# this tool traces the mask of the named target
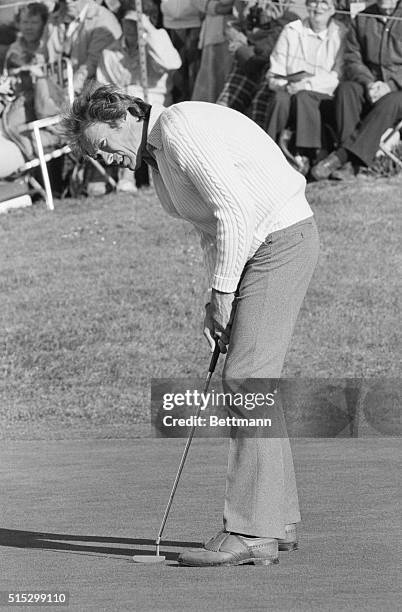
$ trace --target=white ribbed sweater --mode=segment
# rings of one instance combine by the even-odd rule
[[[286,227],[313,215],[305,196],[305,179],[301,174],[291,168],[279,148],[269,136],[251,120],[238,112],[219,105],[202,102],[183,102],[164,109],[152,108],[148,137],[148,144],[152,150],[158,165],[158,172],[154,172],[154,185],[162,205],[170,215],[190,221],[200,234],[211,287],[224,292],[234,292],[245,264],[253,255],[269,233]]]

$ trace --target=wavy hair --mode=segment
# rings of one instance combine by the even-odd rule
[[[118,127],[128,112],[140,121],[144,120],[149,114],[151,106],[141,99],[130,95],[112,85],[100,85],[91,81],[74,101],[72,105],[64,114],[61,125],[61,130],[71,148],[79,154],[86,154],[85,147],[86,142],[85,130],[88,126],[99,122],[106,123],[112,127]]]

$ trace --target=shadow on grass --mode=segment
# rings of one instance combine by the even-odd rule
[[[155,546],[155,540],[140,538],[130,538],[78,535],[36,532],[18,530],[0,529],[0,546],[49,550],[64,551],[87,553],[98,553],[106,555],[120,555],[124,556],[145,555],[149,555],[150,551],[146,549],[131,548],[131,546]],[[190,547],[195,548],[202,547],[202,544],[197,542],[175,541],[163,541],[164,546],[184,548]],[[175,552],[161,550],[161,554],[165,556],[167,560],[176,560],[177,556]],[[89,544],[76,544],[73,542],[86,542]],[[111,544],[116,546],[106,546],[106,544]],[[124,548],[120,545],[128,545]]]

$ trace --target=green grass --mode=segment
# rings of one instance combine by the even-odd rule
[[[112,195],[98,199],[57,201],[54,213],[47,212],[42,205],[0,216],[0,277],[1,293],[0,316],[1,333],[0,430],[35,423],[44,430],[54,422],[59,428],[115,425],[124,428],[147,420],[149,405],[149,384],[152,377],[204,376],[210,355],[201,332],[204,279],[198,238],[190,225],[170,219],[161,209],[151,189],[136,198]],[[397,376],[399,349],[397,335],[397,288],[399,281],[400,192],[401,180],[397,177],[384,180],[365,179],[346,184],[311,185],[307,193],[315,212],[322,240],[321,258],[301,313],[283,374],[289,376]]]

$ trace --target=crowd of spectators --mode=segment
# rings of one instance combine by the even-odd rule
[[[293,0],[142,0],[142,28],[138,30],[138,16],[134,0],[44,0],[19,6],[13,26],[17,34],[7,49],[0,83],[1,147],[0,177],[6,177],[37,153],[31,132],[24,127],[30,120],[58,113],[64,104],[63,92],[50,82],[45,66],[69,57],[73,67],[75,93],[79,94],[87,80],[116,84],[132,95],[143,97],[145,85],[149,103],[167,105],[187,100],[198,100],[227,106],[246,114],[276,141],[291,164],[310,179],[346,178],[373,164],[383,133],[402,119],[402,0],[377,0],[352,17],[354,7],[332,0],[305,0],[305,5],[296,5]],[[147,172],[143,167],[135,176],[125,171],[118,176],[118,189],[134,193],[138,185],[147,184]],[[105,193],[105,183],[92,169],[87,176],[88,192]],[[54,147],[61,137],[56,128],[48,128],[43,135],[45,147]],[[144,39],[147,68],[147,83],[143,82],[143,67],[139,50],[139,30]]]

